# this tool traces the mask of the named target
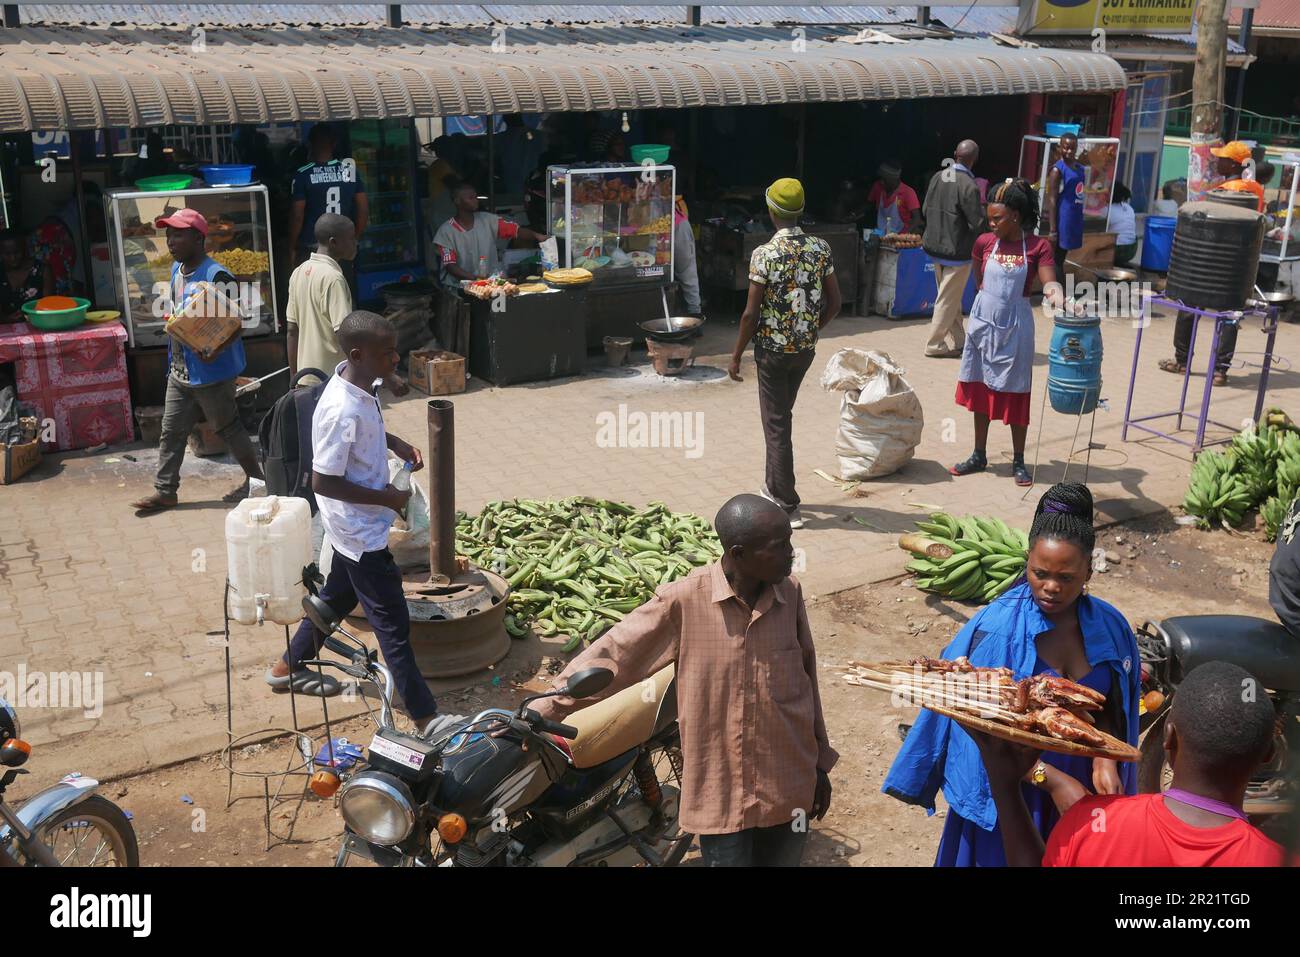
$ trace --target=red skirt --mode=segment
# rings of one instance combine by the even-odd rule
[[[995,391],[989,388],[981,382],[958,381],[955,398],[956,403],[977,414],[985,415],[991,420],[1000,420],[1009,425],[1028,425],[1030,414],[1030,394]]]

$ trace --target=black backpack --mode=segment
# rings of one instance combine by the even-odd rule
[[[314,516],[318,510],[311,485],[312,469],[312,417],[329,378],[328,374],[312,368],[298,370],[291,383],[290,391],[276,401],[259,424],[259,456],[266,483],[267,494],[301,497],[308,501]],[[298,389],[299,379],[314,375],[321,381],[315,385]]]

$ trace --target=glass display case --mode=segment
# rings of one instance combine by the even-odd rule
[[[369,203],[368,223],[357,248],[358,301],[373,302],[379,298],[379,286],[396,280],[412,266],[421,263],[414,174],[415,164],[415,146],[411,127],[398,120],[369,120],[352,123],[349,130],[352,157]]]
[[[1084,231],[1108,229],[1109,209],[1116,179],[1119,139],[1111,137],[1094,137],[1080,136],[1078,140],[1078,160],[1086,169],[1084,190]],[[1026,134],[1022,139],[1019,164],[1020,174],[1033,183],[1039,194],[1041,209],[1051,169],[1060,158],[1058,142],[1059,138]]]
[[[116,270],[116,308],[121,311],[131,347],[165,346],[164,327],[173,259],[166,244],[166,227],[155,227],[155,221],[184,207],[199,211],[208,222],[206,253],[225,267],[235,279],[244,337],[263,335],[279,330],[274,288],[267,188],[263,184],[161,191],[139,191],[123,188],[107,190],[107,209],[111,260]]]
[[[589,268],[596,283],[654,281],[672,281],[674,260],[673,233],[675,189],[675,168],[669,165],[605,164],[592,166],[553,166],[548,169],[546,201],[550,219],[549,232],[558,239],[560,266]]]
[[[1298,187],[1300,183],[1300,152],[1287,152],[1279,161],[1271,161],[1277,171],[1271,181],[1265,187],[1265,210],[1268,221],[1265,237],[1261,252],[1261,260],[1278,262],[1300,260],[1300,212],[1297,208]]]

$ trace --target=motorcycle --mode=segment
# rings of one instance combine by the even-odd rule
[[[0,767],[6,769],[0,779],[0,867],[9,866],[98,866],[139,867],[138,842],[129,818],[111,801],[95,793],[97,780],[74,773],[27,800],[16,811],[3,800],[5,791],[19,775],[30,773],[23,767],[31,753],[31,746],[20,738],[21,727],[14,709],[0,696]]]
[[[1199,665],[1217,660],[1235,663],[1257,678],[1273,703],[1278,717],[1274,757],[1257,771],[1246,792],[1244,810],[1253,818],[1262,815],[1267,823],[1292,810],[1296,797],[1295,762],[1300,737],[1300,640],[1277,622],[1247,616],[1229,615],[1177,616],[1156,622],[1145,620],[1135,629],[1141,658],[1143,700],[1155,704],[1140,717],[1140,728],[1145,734],[1140,745],[1138,787],[1142,793],[1158,793],[1170,787],[1172,776],[1163,745],[1163,727],[1183,676]]]
[[[693,836],[680,830],[678,820],[682,765],[672,667],[595,705],[575,712],[566,725],[546,720],[527,705],[542,698],[565,695],[579,700],[599,693],[614,677],[608,669],[590,668],[574,675],[563,690],[527,696],[516,710],[489,708],[454,726],[421,736],[398,731],[392,717],[392,677],[375,652],[341,626],[341,618],[314,593],[302,600],[307,615],[326,637],[324,645],[347,661],[318,659],[302,663],[309,667],[331,667],[379,689],[381,705],[365,761],[344,772],[329,767],[313,774],[312,791],[323,797],[335,795],[346,828],[335,864],[345,867],[354,856],[382,866],[676,866],[689,849]]]

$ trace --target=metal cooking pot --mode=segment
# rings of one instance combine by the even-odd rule
[[[703,319],[695,317],[673,317],[661,318],[640,322],[638,326],[652,338],[658,341],[671,342],[683,341],[691,336],[703,323]]]

